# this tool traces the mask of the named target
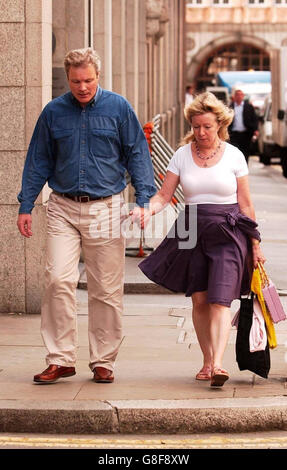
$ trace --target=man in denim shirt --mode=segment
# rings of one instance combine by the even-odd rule
[[[49,383],[54,382],[60,378],[75,375],[77,339],[76,308],[76,288],[78,280],[78,265],[81,248],[84,256],[88,284],[90,366],[96,382],[111,383],[114,379],[113,372],[116,358],[122,338],[122,319],[125,242],[121,227],[124,218],[123,209],[123,191],[126,186],[126,170],[130,174],[135,193],[137,208],[133,213],[133,219],[138,220],[150,198],[155,192],[153,169],[145,136],[134,112],[129,103],[121,96],[103,89],[99,85],[100,59],[91,48],[70,51],[66,56],[64,63],[71,91],[51,101],[43,110],[38,120],[30,143],[23,173],[22,188],[18,196],[20,204],[18,227],[22,235],[29,238],[32,234],[32,210],[36,199],[46,182],[52,190],[47,207],[47,264],[45,276],[45,291],[42,303],[41,320],[41,333],[48,352],[46,359],[48,368],[34,377],[34,382]]]

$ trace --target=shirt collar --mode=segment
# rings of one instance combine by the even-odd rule
[[[97,102],[102,94],[102,88],[98,85],[96,93],[92,99],[86,105],[86,107],[89,106],[93,107]],[[82,107],[78,100],[76,99],[72,93],[71,91],[70,94],[70,95],[72,103],[78,106]]]

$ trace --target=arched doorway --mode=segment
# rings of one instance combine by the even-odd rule
[[[191,66],[193,73],[192,81],[196,83],[196,87],[197,91],[203,90],[207,86],[211,86],[215,84],[216,77],[216,73],[230,70],[234,71],[239,70],[270,70],[270,57],[268,52],[268,48],[264,48],[252,43],[235,41],[223,44],[221,39],[221,44],[217,46],[210,44],[208,45],[204,55],[204,51],[200,51],[199,55]]]
[[[195,75],[196,87],[198,91],[203,89],[207,86],[211,86],[215,84],[215,78],[217,73],[223,71],[241,71],[254,70],[259,71],[270,70],[270,58],[268,52],[261,48],[251,44],[239,42],[228,43],[214,49],[203,59],[199,65]]]

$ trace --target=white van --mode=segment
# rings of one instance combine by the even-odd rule
[[[272,103],[271,94],[265,97],[262,113],[259,116],[259,124],[258,129],[259,133],[258,138],[258,148],[260,159],[260,161],[266,165],[268,165],[271,163],[271,159],[276,158],[280,159],[280,149],[278,145],[274,142],[272,134]]]
[[[228,87],[214,86],[208,86],[210,87],[206,87],[206,91],[213,93],[218,99],[222,101],[227,105],[229,105],[229,100],[230,102],[229,96]]]

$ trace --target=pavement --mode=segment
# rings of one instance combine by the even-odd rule
[[[83,271],[77,292],[78,308],[78,357],[75,376],[47,385],[33,384],[33,376],[45,368],[45,351],[40,334],[40,315],[28,315],[11,312],[0,316],[0,432],[26,433],[93,434],[180,434],[219,432],[249,432],[287,429],[287,320],[276,324],[277,347],[271,351],[271,369],[268,379],[264,379],[248,371],[239,371],[235,356],[236,329],[232,329],[225,356],[224,365],[231,377],[222,388],[211,388],[209,383],[196,381],[195,376],[201,365],[201,355],[191,319],[192,301],[181,294],[173,294],[150,283],[137,267],[141,258],[126,256],[126,268],[123,324],[124,336],[118,357],[115,372],[115,382],[111,384],[95,384],[88,366],[89,354],[87,331],[87,293]],[[287,207],[286,196],[287,182],[278,166],[264,167],[254,156],[250,162],[250,183],[252,196],[263,241],[262,245],[267,261],[265,265],[268,273],[277,286],[283,304],[287,312],[287,277],[286,273],[287,245]],[[232,316],[237,311],[239,304],[238,299],[231,304]],[[147,246],[155,246],[161,240],[146,240]],[[128,244],[135,243],[134,248],[137,254],[138,241],[134,240]]]

